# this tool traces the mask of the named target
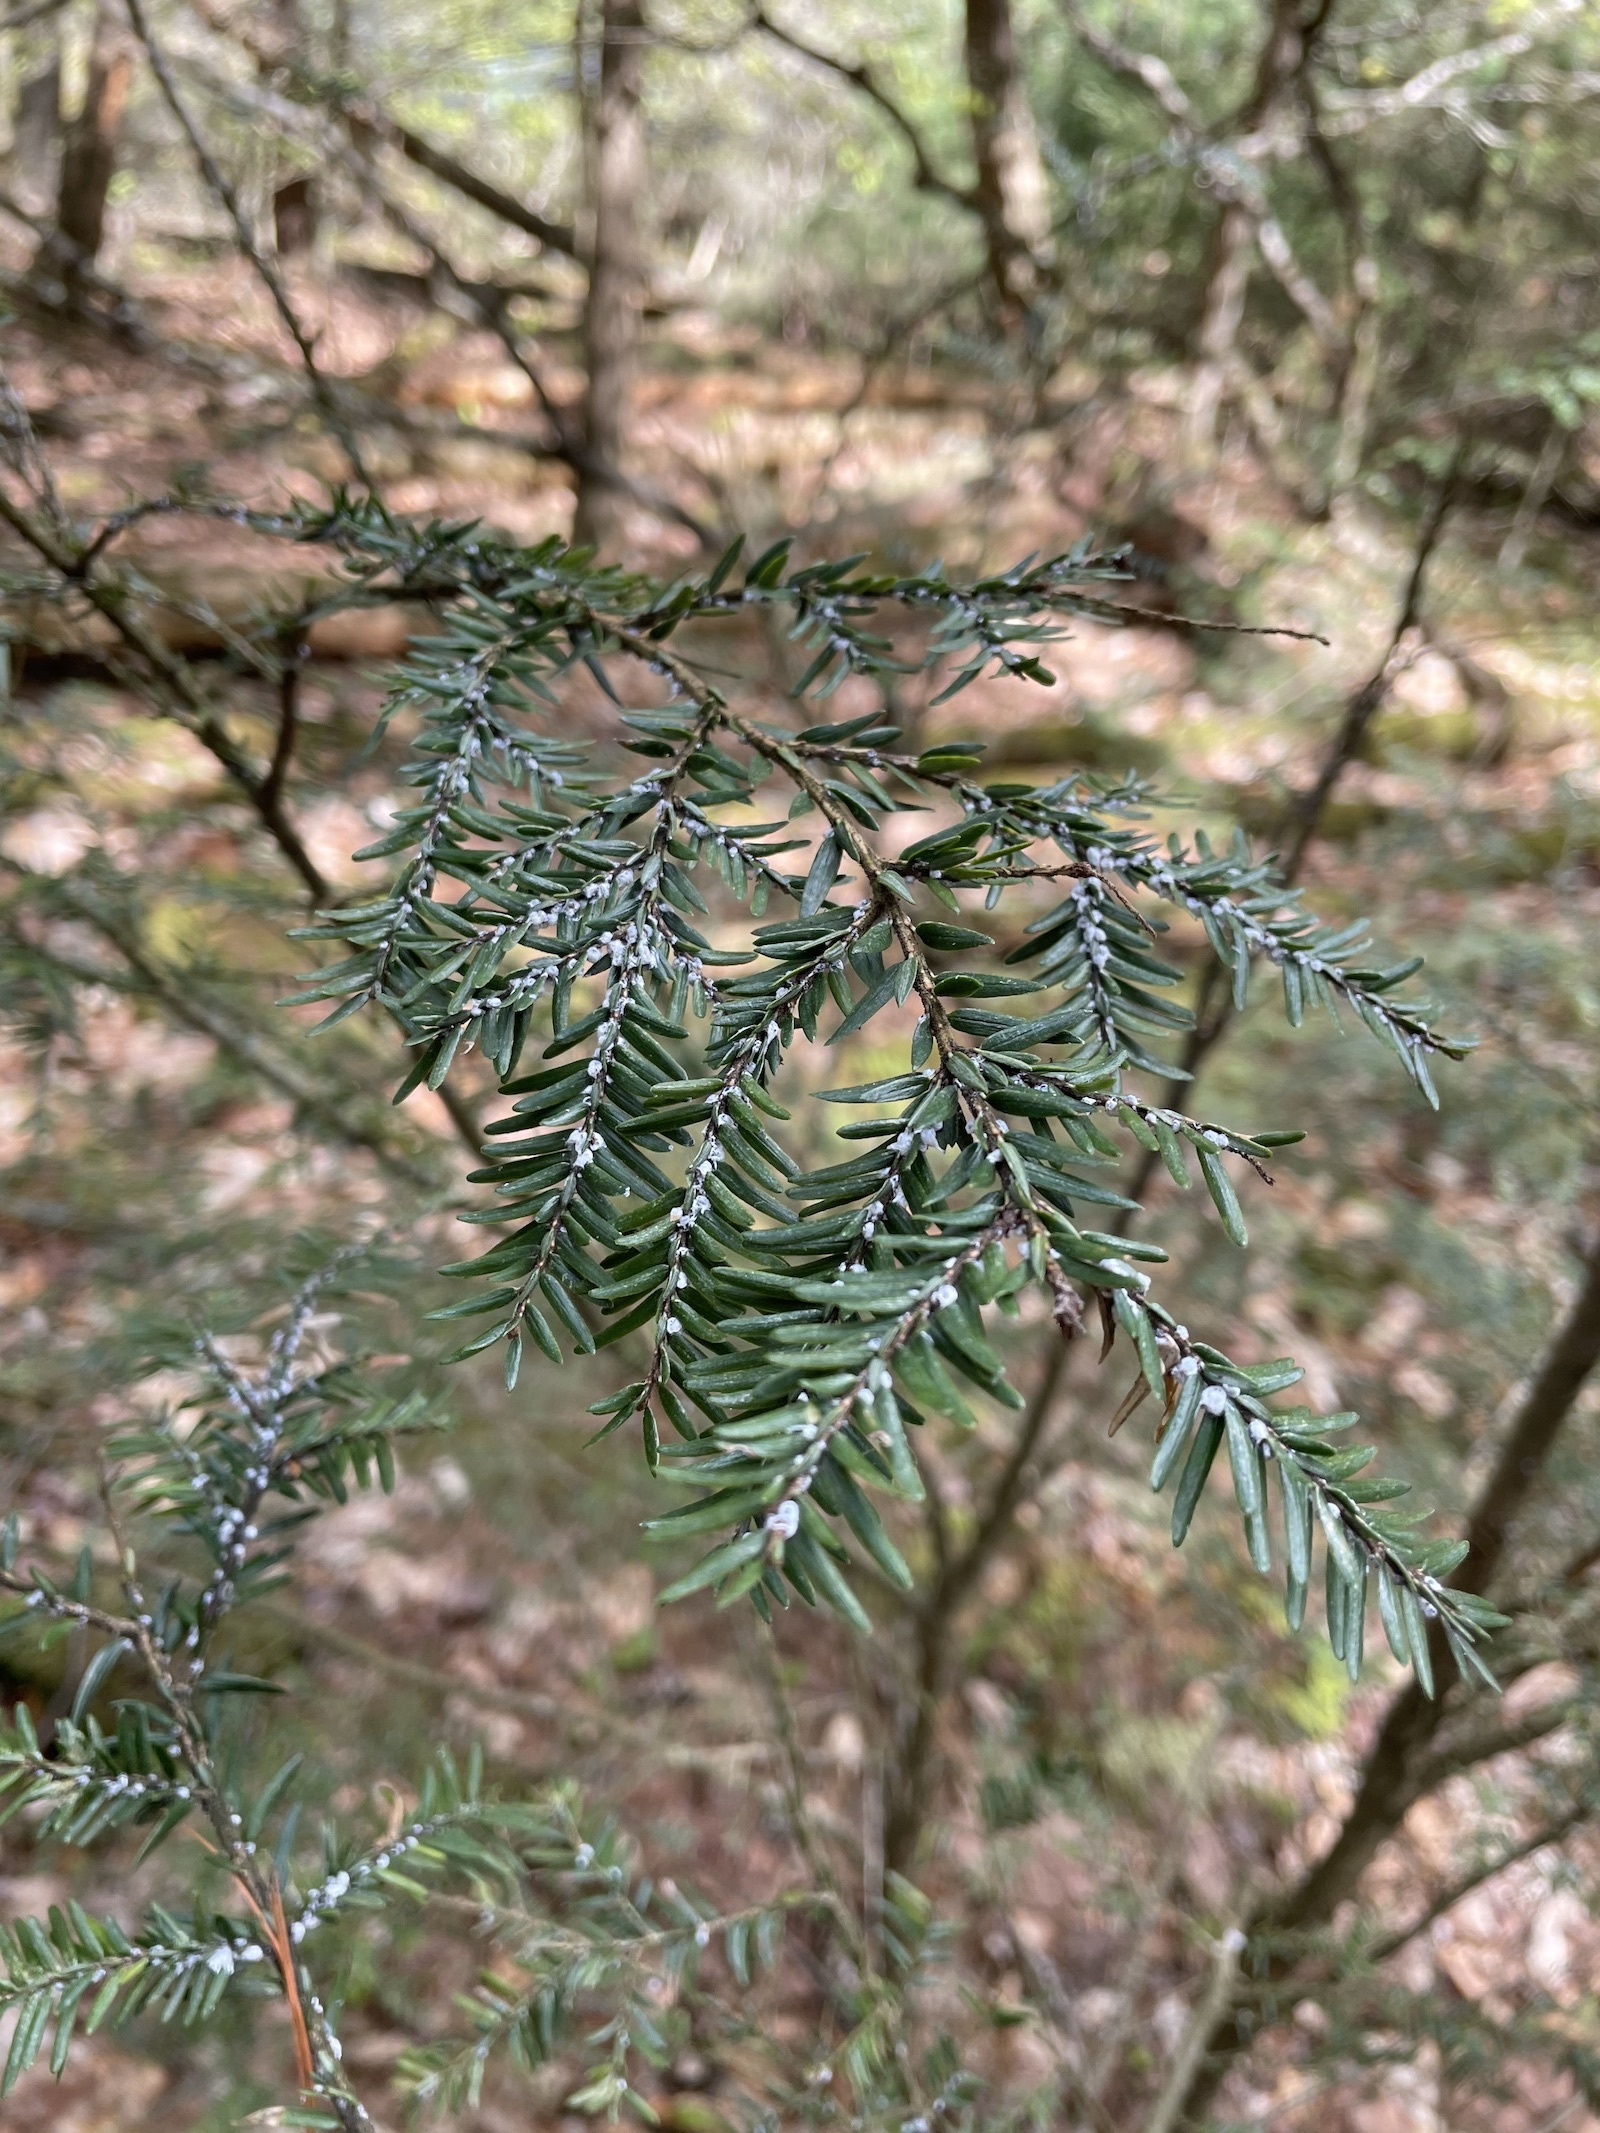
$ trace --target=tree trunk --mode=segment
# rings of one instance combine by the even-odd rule
[[[1244,207],[1232,202],[1223,208],[1212,238],[1203,307],[1195,338],[1195,366],[1186,413],[1187,442],[1194,452],[1207,455],[1215,444],[1218,418],[1242,320],[1254,240],[1254,221]]]
[[[1372,259],[1365,254],[1357,258],[1351,280],[1358,308],[1351,339],[1350,357],[1339,395],[1337,439],[1328,482],[1330,499],[1337,498],[1350,488],[1360,470],[1365,449],[1372,403],[1378,381],[1381,349],[1381,316],[1378,304],[1377,269]]]
[[[993,1557],[1009,1537],[1033,1475],[1035,1459],[1050,1423],[1077,1323],[1058,1316],[1053,1341],[1011,1448],[964,1547],[952,1556],[944,1513],[935,1496],[929,1495],[938,1571],[913,1619],[912,1689],[889,1764],[883,1850],[885,1870],[910,1875],[935,1788],[937,1718],[960,1670],[960,1614]]]
[[[281,260],[310,252],[314,248],[320,222],[318,188],[312,174],[291,170],[277,179],[272,192],[272,215],[275,252]],[[263,0],[258,12],[264,17],[270,46],[292,79],[308,70],[310,62],[299,0]],[[336,27],[336,34],[347,34],[347,20],[341,33]]]
[[[1244,202],[1232,198],[1223,204],[1211,240],[1205,286],[1194,336],[1195,369],[1186,420],[1187,441],[1192,451],[1208,453],[1215,444],[1217,419],[1237,345],[1256,233],[1256,218]],[[1302,14],[1302,0],[1268,0],[1267,24],[1250,92],[1227,130],[1234,141],[1259,133],[1275,119],[1289,91],[1306,64],[1313,44],[1330,10],[1328,0],[1318,0],[1310,16]]]
[[[1332,1846],[1292,1889],[1263,1907],[1249,1926],[1249,1937],[1270,1943],[1265,1962],[1257,1966],[1253,1979],[1288,1978],[1297,1958],[1282,1942],[1325,1926],[1339,1905],[1355,1892],[1363,1872],[1421,1793],[1424,1757],[1445,1716],[1445,1697],[1426,1698],[1414,1678],[1393,1703],[1368,1760],[1357,1797]],[[1466,1531],[1468,1552],[1451,1582],[1460,1589],[1483,1593],[1500,1567],[1514,1524],[1526,1507],[1585,1383],[1600,1363],[1600,1238],[1598,1233],[1585,1260],[1580,1290],[1520,1407],[1470,1514]],[[1198,2124],[1232,2062],[1250,2042],[1256,2026],[1235,2002],[1220,2011],[1177,2123]],[[1436,1679],[1449,1662],[1446,1641],[1435,1623],[1430,1641]]]
[[[1510,530],[1499,554],[1497,569],[1503,575],[1520,569],[1539,517],[1543,511],[1558,476],[1570,442],[1569,433],[1552,418],[1547,436],[1529,482],[1517,507]]]
[[[1036,290],[1051,245],[1048,188],[1034,118],[1017,55],[1010,0],[965,0],[965,51],[976,174],[975,197],[984,226],[990,274],[1004,309],[1014,314]]]
[[[583,451],[573,537],[578,544],[616,545],[626,499],[624,468],[631,387],[635,366],[644,288],[637,218],[647,179],[647,145],[642,86],[645,28],[640,0],[604,0],[600,18],[601,54],[594,117],[593,176],[593,223],[585,329],[587,372]]]
[[[1322,170],[1344,231],[1350,302],[1347,354],[1337,373],[1332,410],[1338,427],[1328,481],[1329,501],[1342,495],[1354,482],[1362,463],[1372,401],[1378,380],[1381,344],[1380,275],[1361,198],[1323,132],[1314,93],[1303,74],[1302,100],[1307,115],[1311,153]]]
[[[318,202],[314,180],[307,174],[283,180],[274,190],[272,203],[275,250],[280,259],[306,253],[314,247],[318,228]]]
[[[35,72],[23,80],[18,94],[13,135],[8,160],[18,192],[29,207],[42,212],[52,196],[51,180],[58,151],[60,132],[61,69],[59,45],[52,23],[49,54]]]
[[[108,191],[115,171],[117,143],[132,70],[131,52],[110,9],[103,1],[97,15],[82,111],[64,129],[54,232],[40,246],[41,259],[48,255],[70,278],[96,262],[102,244]]]
[[[890,1767],[882,1845],[885,1872],[910,1874],[934,1790],[936,1733],[939,1714],[952,1687],[955,1668],[956,1613],[958,1602],[939,1581],[916,1617],[909,1706],[902,1714]]]

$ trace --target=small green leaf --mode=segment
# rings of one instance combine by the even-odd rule
[[[840,871],[840,847],[836,834],[830,830],[820,841],[806,878],[800,906],[801,917],[811,917],[821,909]]]
[[[758,1530],[735,1537],[708,1553],[688,1572],[664,1589],[658,1596],[658,1605],[671,1604],[713,1584],[745,1564],[761,1556],[766,1545],[766,1535]]]
[[[1181,1476],[1174,1502],[1171,1531],[1174,1546],[1181,1546],[1186,1537],[1212,1464],[1225,1432],[1224,1422],[1220,1415],[1204,1411]]]
[[[85,1668],[73,1697],[70,1715],[74,1724],[79,1724],[91,1708],[98,1693],[129,1648],[126,1639],[116,1638],[102,1646],[92,1657]]]
[[[916,932],[925,945],[935,949],[951,951],[967,948],[993,946],[993,937],[973,929],[942,921],[926,921],[916,926]]]
[[[1152,1489],[1158,1492],[1163,1488],[1188,1440],[1203,1389],[1203,1379],[1196,1369],[1181,1380],[1178,1391],[1153,1458],[1150,1480]]]
[[[1209,1192],[1227,1234],[1236,1245],[1243,1247],[1249,1242],[1239,1203],[1218,1151],[1204,1140],[1194,1140],[1193,1145]]]

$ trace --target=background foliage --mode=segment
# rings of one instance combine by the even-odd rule
[[[882,7],[87,7],[14,8],[6,54],[3,857],[6,1623],[0,1908],[11,2112],[19,2125],[540,2124],[627,2112],[696,2130],[735,2124],[1583,2126],[1594,2102],[1591,1388],[1600,1330],[1593,1173],[1597,756],[1590,672],[1595,30],[1579,6]],[[1414,1525],[1337,1428],[1350,1413],[1435,1517]]]

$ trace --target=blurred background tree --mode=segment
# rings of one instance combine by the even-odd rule
[[[431,1398],[447,1342],[418,1336],[494,1083],[477,1057],[392,1107],[401,1036],[361,1017],[312,1042],[292,992],[308,910],[380,893],[350,853],[391,834],[416,717],[382,714],[388,667],[440,618],[437,586],[350,581],[236,516],[370,489],[403,521],[482,521],[485,540],[575,538],[667,585],[710,568],[735,534],[894,573],[981,573],[1085,540],[1126,550],[1120,577],[1048,652],[1049,688],[988,676],[945,706],[919,671],[846,679],[825,718],[889,709],[913,751],[978,733],[989,778],[1156,777],[1158,828],[1243,829],[1338,920],[1370,914],[1385,949],[1423,949],[1448,1021],[1484,1039],[1431,1111],[1375,1046],[1236,1014],[1204,931],[1177,929],[1190,1082],[1137,1086],[1191,1114],[1308,1128],[1232,1253],[1145,1149],[1105,1175],[1158,1215],[1176,1309],[1249,1361],[1297,1355],[1317,1406],[1346,1406],[1472,1548],[1459,1577],[1513,1617],[1490,1656],[1504,1692],[1417,1693],[1371,1651],[1356,1686],[1262,1605],[1230,1509],[1209,1505],[1171,1558],[1138,1415],[1106,1437],[1124,1390],[1025,1313],[1009,1337],[1026,1411],[928,1453],[929,1507],[890,1522],[918,1580],[870,1639],[784,1616],[770,1645],[734,1610],[652,1605],[681,1565],[616,1536],[660,1508],[649,1483],[585,1444],[587,1394],[530,1353],[513,1395],[482,1361],[454,1367],[449,1447],[401,1443],[396,1489],[320,1517],[288,1600],[240,1609],[241,1670],[298,1691],[248,1719],[241,1755],[306,1753],[307,1817],[386,1816],[438,1744],[479,1745],[503,1794],[577,1775],[629,1828],[626,1874],[680,1879],[718,1919],[800,1884],[834,1891],[858,1940],[806,1913],[761,1982],[719,1941],[640,2075],[651,2110],[682,2127],[851,2114],[812,2046],[906,2014],[922,2103],[882,2090],[884,2113],[1089,2127],[1580,2128],[1600,2116],[1593,1876],[1594,1390],[1600,1311],[1595,1151],[1600,724],[1592,676],[1600,347],[1592,237],[1600,187],[1600,24],[1578,0],[1179,0],[881,0],[541,0],[376,9],[358,0],[21,0],[0,22],[0,275],[7,316],[0,956],[9,1063],[0,1116],[0,1470],[26,1562],[111,1577],[95,1464],[103,1442],[197,1399],[183,1345],[203,1322],[252,1369],[269,1347],[277,1273],[385,1218],[406,1242],[401,1324],[371,1338]],[[555,2123],[619,2101],[566,2042],[533,2086],[452,2087],[437,2055],[482,1958],[468,1932],[392,1918],[353,1945],[343,2026],[354,2085],[381,2118],[400,2061],[469,2127]],[[224,2126],[282,2101],[287,2040],[248,1999],[218,2039],[142,2021],[9,2098],[17,2125]],[[24,1845],[33,1794],[0,1853],[0,1917],[171,1895],[179,1861],[111,1828],[87,1850]],[[72,1765],[118,1690],[79,1640],[5,1647],[43,1759]],[[809,656],[763,608],[736,645],[759,715],[785,723]],[[543,1820],[514,1861],[524,1983],[551,1957],[530,1846],[595,1842],[541,1792]],[[613,750],[617,710],[583,668],[562,706],[563,737]],[[796,1064],[797,1090],[894,1071],[868,1027],[833,1061]],[[806,1165],[845,1164],[859,1147],[807,1125]],[[639,1984],[612,1912],[588,1921]]]

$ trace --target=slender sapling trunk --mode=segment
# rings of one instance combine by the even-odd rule
[[[975,201],[983,222],[990,275],[1004,309],[1014,314],[1036,290],[1049,251],[1050,215],[1047,183],[1034,118],[1017,52],[1010,0],[965,0],[965,51],[976,176]]]
[[[643,290],[638,214],[647,179],[647,137],[642,92],[645,27],[640,0],[605,0],[601,12],[601,50],[593,145],[593,227],[585,324],[587,371],[583,463],[580,469],[573,537],[578,544],[614,545],[626,499],[624,474],[631,390],[636,364]]]
[[[97,14],[82,109],[63,129],[54,231],[43,240],[39,257],[57,266],[70,282],[95,264],[103,242],[107,201],[116,166],[117,146],[131,75],[133,55],[109,6],[102,3]]]

